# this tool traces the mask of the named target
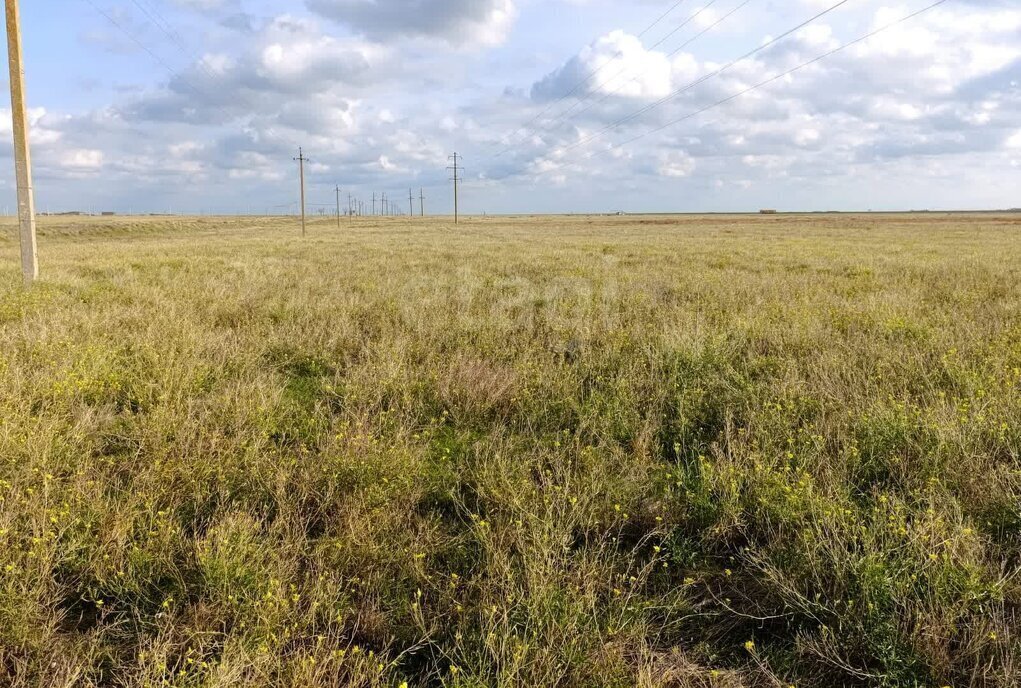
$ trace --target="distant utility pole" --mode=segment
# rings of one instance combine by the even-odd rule
[[[337,228],[340,229],[341,227],[341,217],[340,194],[341,190],[338,184],[336,187],[336,212]]]
[[[299,162],[300,178],[300,186],[301,190],[300,199],[300,207],[302,226],[302,237],[306,236],[305,186],[304,165],[308,160],[308,159],[304,157],[302,148],[299,147],[299,157],[294,159]]]
[[[376,192],[373,192],[372,203],[372,215],[375,216],[376,214]]]
[[[423,217],[425,216],[424,211],[424,189],[420,187],[420,216]]]
[[[387,204],[386,192],[383,192],[381,196],[381,215],[385,216],[389,216],[389,210]]]
[[[22,267],[24,283],[29,287],[39,276],[38,265],[35,208],[32,184],[31,162],[25,93],[18,0],[6,0],[6,23],[8,42],[13,131]]]
[[[349,218],[353,217],[353,202],[351,194],[349,192],[348,197],[348,204],[347,213]]]
[[[413,194],[413,190],[409,188],[409,216],[412,217],[414,216],[414,207],[413,203],[414,199]]]
[[[460,180],[459,176],[459,172],[463,171],[463,168],[459,167],[458,162],[459,155],[455,152],[450,158],[454,164],[447,169],[452,170],[453,174],[452,178],[454,190],[454,206],[455,224],[458,224],[459,219],[458,218],[459,211],[458,206],[458,188]]]

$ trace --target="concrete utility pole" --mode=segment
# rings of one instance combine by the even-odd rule
[[[409,217],[414,217],[414,208],[413,203],[414,199],[413,194],[413,190],[409,188]]]
[[[340,229],[341,227],[341,218],[340,195],[340,189],[339,184],[336,188],[336,212],[337,228]]]
[[[22,58],[22,48],[18,0],[6,0],[6,23],[8,43],[14,147],[23,278],[26,286],[30,285],[39,277],[34,196],[32,184],[31,162]]]
[[[459,198],[458,200],[459,172],[464,171],[458,164],[458,154],[455,152],[450,158],[453,162],[452,166],[447,168],[453,172],[452,178],[454,189],[454,208],[455,224],[458,224],[459,218],[458,220],[459,211],[458,206]]]
[[[372,215],[375,216],[376,214],[376,192],[373,192],[372,203]]]
[[[425,216],[424,211],[424,189],[420,187],[420,216],[423,217]]]
[[[302,226],[302,237],[306,236],[306,220],[305,187],[304,164],[309,160],[303,156],[302,148],[299,147],[299,157],[294,159],[299,162],[301,195],[300,196],[300,207]]]

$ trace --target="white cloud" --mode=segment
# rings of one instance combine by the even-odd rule
[[[495,45],[503,42],[517,14],[514,0],[307,0],[308,7],[316,13],[334,20],[372,37],[403,36],[439,37],[455,45]]]
[[[94,171],[102,168],[104,160],[104,155],[102,151],[93,149],[71,149],[62,153],[60,159],[60,165],[73,171]]]
[[[663,177],[681,178],[690,176],[694,171],[696,167],[695,161],[689,156],[681,152],[674,152],[661,155],[658,168],[658,173]]]

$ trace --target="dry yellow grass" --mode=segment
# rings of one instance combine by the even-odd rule
[[[453,227],[447,220],[314,222],[304,242],[293,218],[44,218],[41,223],[42,284],[21,290],[13,221],[0,229],[0,682],[13,686],[759,686],[1016,686],[1021,680],[1018,567],[1021,551],[1021,215],[490,218]]]

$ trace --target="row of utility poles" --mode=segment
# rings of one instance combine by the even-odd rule
[[[372,214],[384,217],[396,217],[403,216],[404,212],[396,201],[388,200],[385,192],[380,194],[378,202],[376,192],[373,192]],[[340,202],[340,184],[333,188],[337,196],[337,227],[340,227],[340,219],[345,215],[349,217],[360,217],[367,213],[363,202],[347,193],[347,210],[342,210]],[[298,155],[294,160],[298,165],[298,181],[301,188],[301,235],[305,237],[307,220],[307,213],[305,209],[305,163],[310,161],[305,155],[303,148],[298,148]],[[415,190],[407,189],[408,215],[415,216]],[[419,189],[419,212],[421,216],[426,217],[426,189]]]
[[[299,156],[293,159],[299,164],[300,198],[300,211],[302,223],[302,235],[306,236],[306,207],[305,164],[311,161],[303,154],[303,149],[299,147]],[[336,196],[336,220],[339,229],[342,216],[354,217],[364,215],[364,206],[362,202],[348,194],[348,205],[346,214],[341,211],[341,189],[338,184],[335,188]],[[459,187],[464,169],[458,162],[463,160],[456,152],[449,158],[454,163],[447,169],[452,171],[452,178],[454,193],[454,219],[456,225],[459,221]],[[387,198],[387,194],[383,191],[378,198],[379,216],[405,216],[398,203]],[[424,189],[420,188],[419,199],[419,216],[425,218],[425,202]],[[415,213],[413,189],[409,189],[408,199],[409,205],[408,216],[414,217]],[[377,216],[377,194],[373,191],[371,210],[372,216]]]
[[[26,286],[31,285],[39,276],[34,195],[33,191],[27,110],[18,0],[5,0],[5,11],[9,62],[12,117],[22,271]],[[300,190],[300,210],[303,236],[307,233],[305,165],[309,160],[300,147],[296,160],[299,164]],[[459,221],[459,190],[463,169],[459,163],[460,156],[455,152],[451,159],[453,163],[451,167],[454,192],[455,224]],[[404,214],[398,202],[388,199],[384,192],[380,197],[378,205],[380,216],[400,216]],[[348,195],[348,217],[364,215],[364,203]],[[336,208],[338,227],[341,219],[341,189],[336,186]],[[419,215],[425,217],[425,202],[424,189],[419,190]],[[414,216],[414,190],[408,189],[409,215]],[[374,192],[372,203],[372,216],[377,215],[377,198]]]

